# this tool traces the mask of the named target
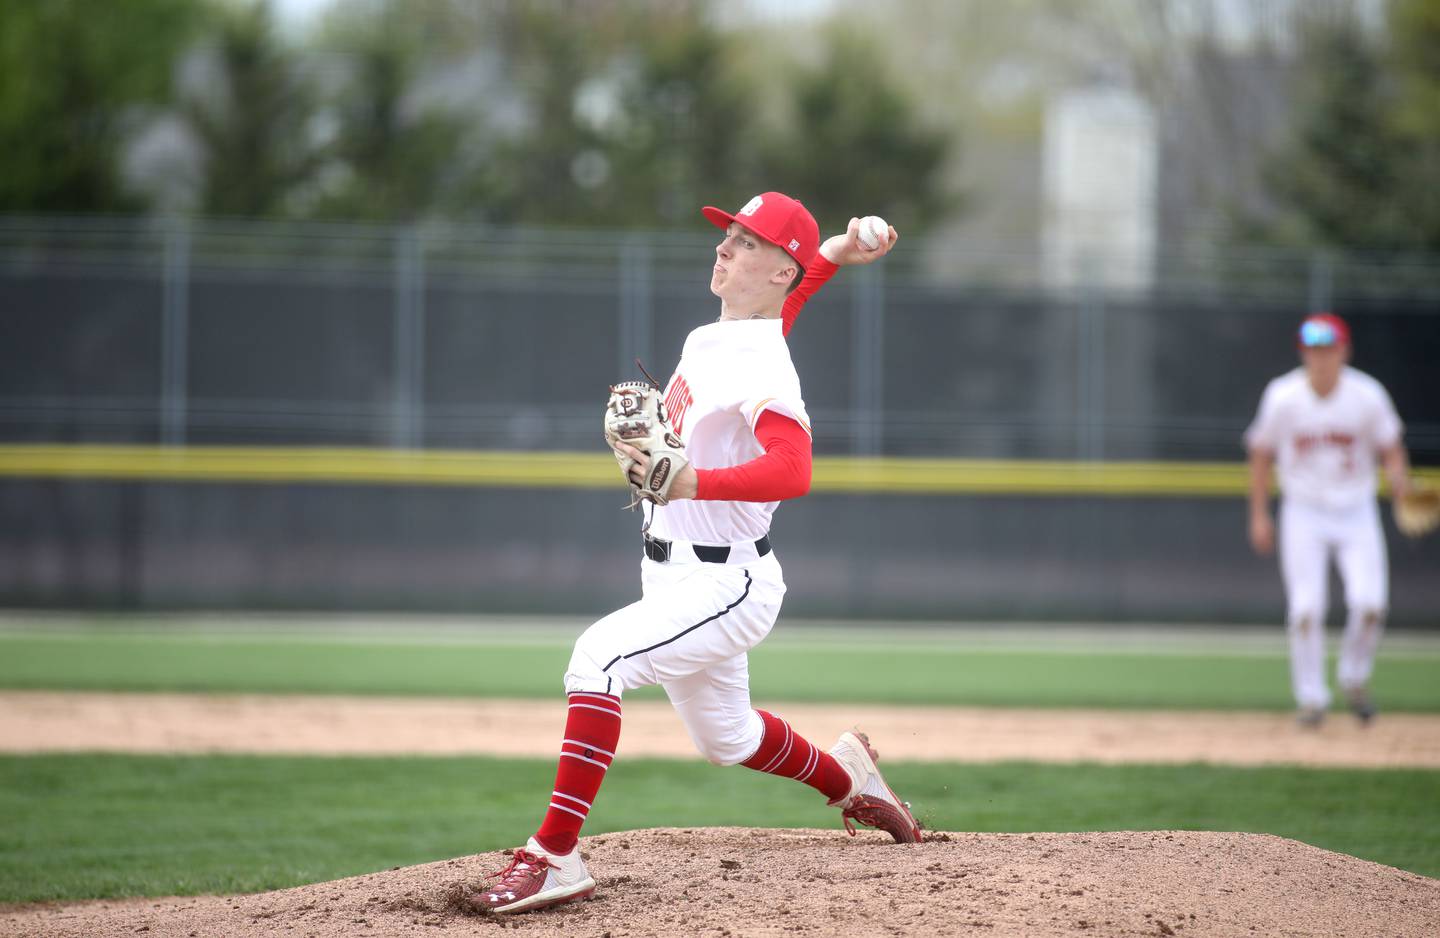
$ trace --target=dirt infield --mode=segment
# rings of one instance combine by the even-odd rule
[[[1191,832],[1068,834],[934,834],[922,845],[898,846],[872,831],[850,840],[841,832],[804,830],[660,829],[583,838],[582,848],[600,889],[590,902],[508,919],[466,915],[458,902],[506,859],[491,853],[257,895],[138,900],[0,909],[0,933],[59,938],[142,934],[149,938],[231,938],[255,935],[291,935],[315,938],[392,935],[484,936],[509,928],[535,938],[675,936],[1058,936],[1205,936],[1209,938],[1268,936],[1427,936],[1440,924],[1440,881],[1268,835]]]
[[[104,751],[142,753],[276,753],[321,755],[480,754],[552,758],[563,727],[564,708],[519,701],[356,697],[64,693],[11,691],[0,693],[0,752]],[[1335,714],[1319,732],[1298,730],[1287,713],[1252,713],[965,709],[790,704],[774,706],[794,725],[813,739],[826,740],[855,724],[866,730],[888,760],[971,761],[1009,760],[1302,765],[1349,767],[1440,767],[1440,715],[1386,714],[1366,729],[1345,714]],[[666,702],[626,702],[621,754],[627,757],[697,757],[678,719]]]

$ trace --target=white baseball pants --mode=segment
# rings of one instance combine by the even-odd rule
[[[1328,574],[1330,557],[1334,556],[1345,591],[1347,615],[1337,668],[1337,680],[1342,689],[1364,686],[1370,678],[1388,607],[1388,562],[1377,502],[1372,498],[1338,511],[1288,499],[1282,502],[1279,521],[1279,556],[1287,597],[1287,620],[1293,693],[1299,708],[1328,708],[1331,697],[1324,675],[1325,647],[1325,620],[1328,608]]]
[[[785,590],[781,567],[773,552],[757,559],[722,564],[699,562],[686,552],[684,542],[675,542],[675,558],[664,563],[642,559],[643,598],[597,621],[578,638],[565,677],[566,692],[589,691],[621,696],[626,690],[657,684],[662,685],[700,753],[717,765],[742,763],[759,749],[764,727],[750,702],[747,652],[767,636],[777,619]]]

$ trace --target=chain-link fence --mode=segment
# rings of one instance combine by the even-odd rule
[[[592,449],[596,400],[609,382],[636,374],[637,357],[663,380],[689,330],[713,316],[717,307],[707,288],[712,236],[697,234],[294,225],[228,222],[164,223],[125,219],[72,221],[0,220],[0,300],[6,339],[0,346],[0,437],[15,440],[332,444],[421,447]],[[1153,290],[1119,295],[1084,286],[1062,292],[1016,281],[1036,268],[1034,255],[1016,251],[954,258],[914,237],[880,265],[844,271],[810,304],[790,340],[824,453],[1103,459],[1239,457],[1239,436],[1267,379],[1296,364],[1291,331],[1307,308],[1334,308],[1354,320],[1356,363],[1390,387],[1420,461],[1440,462],[1440,400],[1431,377],[1440,354],[1440,266],[1258,252],[1161,257]],[[990,270],[983,287],[951,271]]]
[[[702,223],[687,233],[296,225],[257,222],[0,218],[0,442],[328,445],[391,448],[595,451],[605,386],[636,375],[637,357],[663,382],[688,332],[718,311],[707,285],[714,238]],[[1417,464],[1440,464],[1440,265],[1396,258],[1349,258],[1234,249],[1157,256],[1148,290],[1044,286],[1038,252],[1021,246],[961,255],[910,236],[881,264],[843,271],[808,306],[789,339],[822,454],[1080,460],[1241,461],[1240,437],[1268,380],[1296,364],[1292,332],[1306,309],[1329,306],[1352,320],[1356,363],[1392,391]],[[0,602],[54,604],[588,608],[629,582],[630,525],[603,494],[136,483],[31,478],[3,482]],[[800,588],[791,604],[828,614],[1148,616],[1276,618],[1280,585],[1272,563],[1248,556],[1240,500],[816,496],[780,511],[776,536],[792,566],[831,586],[822,601]],[[1409,545],[1394,551],[1396,610],[1413,621],[1435,620],[1434,548]]]

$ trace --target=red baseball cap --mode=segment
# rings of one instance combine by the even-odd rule
[[[1302,321],[1297,334],[1297,343],[1300,348],[1315,348],[1350,344],[1351,340],[1348,326],[1342,318],[1330,312],[1321,312],[1309,315]]]
[[[796,260],[802,268],[808,268],[819,249],[819,227],[812,214],[797,200],[778,192],[766,192],[752,198],[734,215],[711,206],[702,207],[704,217],[721,229],[726,229],[733,222],[738,223],[767,241],[779,247]]]

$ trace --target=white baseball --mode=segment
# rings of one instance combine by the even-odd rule
[[[860,245],[869,250],[877,250],[889,241],[889,226],[882,217],[872,215],[861,218],[857,234]]]

